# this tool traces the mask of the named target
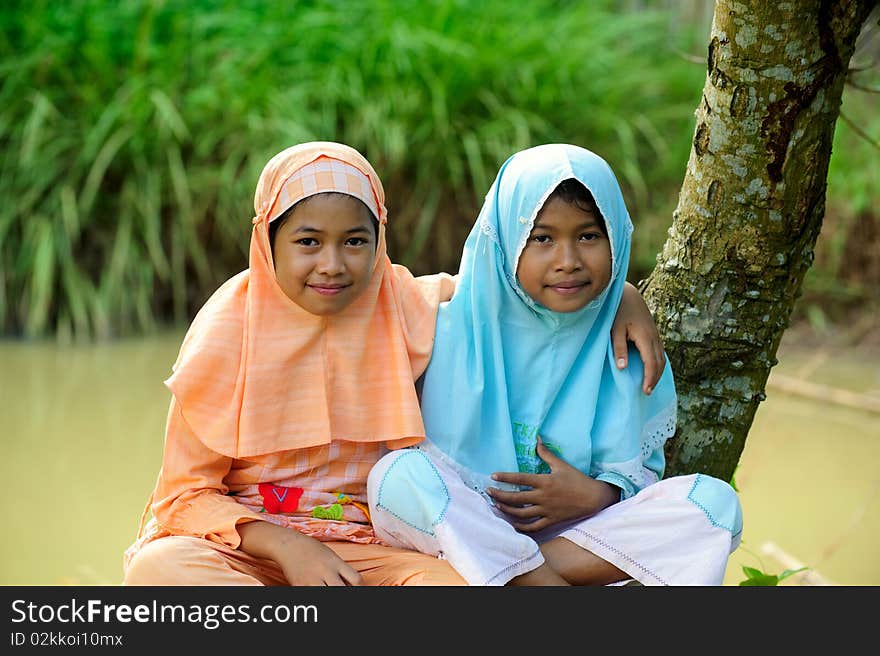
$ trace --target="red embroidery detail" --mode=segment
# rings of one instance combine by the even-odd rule
[[[283,513],[291,513],[297,511],[299,500],[303,493],[303,488],[281,486],[265,483],[258,484],[259,491],[263,499],[263,505],[266,512],[274,514]]]

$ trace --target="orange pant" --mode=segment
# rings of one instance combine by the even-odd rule
[[[239,550],[198,538],[181,536],[167,536],[149,542],[134,555],[124,572],[124,585],[190,586],[195,585],[233,586],[288,585],[280,569],[273,561],[253,557]],[[375,544],[364,544],[339,541],[324,543],[361,574],[365,585],[378,586],[412,585],[417,586],[456,586],[467,584],[446,561],[413,551]]]

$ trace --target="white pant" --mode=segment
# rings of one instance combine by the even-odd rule
[[[727,483],[700,473],[664,479],[589,518],[551,527],[531,537],[517,531],[478,486],[469,487],[450,466],[415,447],[391,452],[378,461],[368,477],[368,495],[373,525],[377,536],[389,545],[413,549],[448,560],[470,585],[504,585],[513,578],[536,568],[545,561],[538,545],[559,535],[610,563],[645,585],[721,585],[729,556],[739,544],[742,529],[741,508],[735,492]]]

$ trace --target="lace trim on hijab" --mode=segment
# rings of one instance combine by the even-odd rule
[[[654,483],[658,482],[659,478],[656,472],[646,468],[643,463],[648,459],[655,450],[663,446],[666,441],[674,435],[677,423],[677,402],[674,400],[659,413],[646,423],[642,430],[640,450],[641,454],[627,461],[612,463],[593,462],[590,474],[593,478],[603,472],[614,472],[624,477],[632,483],[638,491]]]
[[[500,246],[500,238],[493,225],[489,222],[487,216],[482,216],[479,221],[480,230],[496,244]]]
[[[522,290],[516,277],[515,272],[519,257],[527,242],[535,217],[534,215],[529,222],[523,217],[519,217],[519,222],[524,224],[529,223],[529,229],[525,230],[517,247],[517,254],[513,264],[513,273],[507,271],[507,267],[504,267],[504,272],[508,282],[523,302],[532,309],[536,309],[536,302],[527,294]],[[503,258],[503,249],[501,249],[501,241],[497,231],[489,220],[487,216],[482,216],[479,221],[480,231],[499,247]],[[542,207],[544,205],[539,203],[538,208]]]

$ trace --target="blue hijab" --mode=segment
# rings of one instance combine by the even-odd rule
[[[662,445],[675,431],[676,397],[669,363],[650,397],[641,392],[643,365],[636,351],[630,348],[629,365],[623,372],[616,368],[610,332],[626,281],[632,226],[618,183],[608,164],[594,153],[574,145],[548,144],[518,152],[505,162],[489,190],[477,221],[465,243],[454,297],[440,307],[432,358],[422,381],[421,406],[429,442],[422,447],[452,464],[472,487],[500,486],[488,476],[497,471],[546,472],[547,468],[535,452],[538,435],[547,447],[583,473],[620,486],[625,498],[662,477],[664,465]],[[522,289],[516,277],[517,263],[541,207],[560,182],[574,177],[591,192],[604,219],[611,244],[612,272],[610,285],[586,307],[572,313],[558,313],[541,306]]]

